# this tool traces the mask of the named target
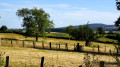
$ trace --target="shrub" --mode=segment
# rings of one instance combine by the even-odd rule
[[[0,66],[4,66],[4,60],[3,55],[6,53],[4,52],[0,52]]]

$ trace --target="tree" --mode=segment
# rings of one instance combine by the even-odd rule
[[[6,31],[7,29],[7,28],[4,24],[0,29],[2,31]]]
[[[97,30],[98,32],[101,36],[105,34],[105,32],[103,28],[104,27],[98,27]]]
[[[95,33],[93,29],[89,27],[91,26],[87,25],[89,24],[82,26],[80,24],[79,28],[72,29],[74,30],[70,33],[69,34],[73,36],[76,40],[82,40],[86,41],[85,45],[88,46],[90,45],[90,41],[91,41],[95,40],[96,36],[95,38]]]
[[[71,34],[74,29],[75,28],[71,25],[70,25],[63,31],[66,33]]]
[[[118,21],[115,21],[116,28],[117,26],[119,31],[120,29],[120,16],[117,20]]]
[[[38,41],[38,34],[40,34],[44,36],[45,30],[46,29],[55,27],[54,26],[54,25],[53,21],[50,21],[50,15],[47,13],[42,9],[33,8],[33,9],[24,8],[22,9],[17,10],[16,15],[21,18],[22,16],[23,22],[22,26],[26,28],[26,32],[27,36],[33,34],[33,32],[36,36],[36,41]]]
[[[117,26],[119,31],[120,29],[120,16],[117,20],[118,21],[115,21],[116,28]],[[120,0],[116,0],[117,2],[116,1],[117,10],[120,10]],[[120,41],[119,39],[118,42]]]
[[[96,40],[95,39],[95,34],[93,29],[91,28],[90,27],[88,24],[84,26],[83,25],[83,29],[82,27],[78,29],[81,29],[82,28],[81,32],[79,33],[83,34],[81,36],[81,40],[85,40],[86,41],[85,45],[88,46],[90,45],[90,41]]]
[[[117,20],[118,21],[115,21],[116,28],[117,26],[119,31],[120,29],[120,16]],[[116,0],[117,2],[116,1],[117,10],[120,10],[120,0]]]

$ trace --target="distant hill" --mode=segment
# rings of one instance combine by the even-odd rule
[[[117,27],[114,25],[108,25],[99,23],[95,23],[93,24],[89,24],[90,27],[95,29],[95,30],[99,27],[103,27],[105,31],[118,31]],[[51,30],[51,32],[63,32],[64,30],[65,28],[66,30],[66,27],[62,27],[60,28],[56,28]],[[74,28],[78,28],[80,26],[78,25],[76,26],[74,26]]]
[[[115,25],[111,25],[101,24],[89,24],[90,27],[95,29],[95,30],[99,27],[103,27],[105,31],[117,31],[118,30],[116,26]],[[75,26],[73,27],[78,28],[80,26]]]

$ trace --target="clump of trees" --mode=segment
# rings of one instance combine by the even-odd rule
[[[97,28],[97,32],[102,38],[104,36],[105,32],[103,28],[104,27],[99,27]]]
[[[8,30],[8,28],[4,25],[0,28],[0,32],[1,30],[3,32]]]
[[[75,28],[71,25],[66,28],[65,31],[65,32],[69,34],[77,40],[82,40],[86,41],[85,45],[88,46],[90,46],[90,41],[92,41],[96,39],[96,35],[95,37],[96,33],[97,32],[93,32],[95,31],[91,28],[90,27],[88,24],[87,25],[81,26],[81,25],[77,28]]]
[[[54,28],[54,25],[53,20],[50,20],[50,15],[47,13],[42,9],[33,8],[33,9],[24,8],[22,9],[17,10],[16,15],[21,18],[23,19],[23,21],[22,26],[26,28],[26,36],[31,36],[33,34],[37,35],[36,36],[36,41],[38,41],[38,35],[40,34],[44,36],[46,28],[47,29]]]

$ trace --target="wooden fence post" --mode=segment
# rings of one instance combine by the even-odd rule
[[[82,67],[82,65],[78,66],[81,67]]]
[[[74,44],[74,52],[75,50],[75,42]]]
[[[59,50],[60,48],[60,42],[59,44]]]
[[[23,41],[23,48],[24,46],[24,39]]]
[[[35,42],[33,40],[33,48],[35,48]]]
[[[44,50],[44,42],[42,40],[42,46]]]
[[[1,37],[0,39],[0,47],[1,45]]]
[[[18,44],[18,40],[16,40],[16,44]]]
[[[98,54],[100,52],[99,49],[99,44],[98,47]]]
[[[79,47],[79,43],[77,43],[77,51],[80,51]]]
[[[95,50],[95,46],[93,46],[93,52]]]
[[[51,48],[51,41],[49,44],[50,50]]]
[[[11,41],[11,45],[13,48],[12,42],[12,38]]]
[[[104,67],[104,61],[100,61],[100,67]]]
[[[44,67],[44,57],[41,58],[41,63],[40,67]]]
[[[117,47],[117,56],[119,53],[119,49]]]
[[[65,49],[68,50],[68,46],[66,42],[65,47]]]
[[[6,40],[6,45],[7,43],[7,38]]]
[[[105,50],[104,50],[106,53],[106,47],[105,45]]]
[[[58,46],[58,45],[56,42],[56,50]]]
[[[111,56],[111,50],[110,48],[109,53]]]
[[[6,56],[6,63],[5,67],[9,67],[9,56]]]

